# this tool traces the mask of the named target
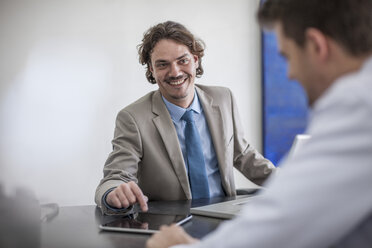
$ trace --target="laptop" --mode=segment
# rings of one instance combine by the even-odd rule
[[[243,196],[236,196],[239,198],[234,200],[213,204],[208,205],[200,207],[191,208],[190,213],[195,215],[199,215],[218,218],[225,219],[230,219],[240,214],[241,211],[245,204],[249,204],[255,198],[259,197],[259,195],[245,195]],[[299,149],[310,137],[309,135],[305,135],[301,134],[295,136],[294,141],[288,153],[288,157],[292,156],[297,153]]]
[[[196,207],[190,209],[190,213],[194,215],[199,215],[223,219],[231,219],[239,214],[241,210],[244,205],[249,203],[255,196],[251,195],[247,195],[243,196],[237,196],[238,199],[233,200],[224,202],[207,205],[206,206]]]
[[[299,134],[295,136],[294,140],[290,149],[288,153],[288,157],[292,157],[293,155],[297,153],[300,148],[301,147],[302,147],[305,142],[310,139],[311,136],[306,134]]]

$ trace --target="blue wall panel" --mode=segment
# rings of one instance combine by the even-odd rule
[[[307,118],[307,100],[303,88],[297,82],[291,81],[287,78],[287,65],[285,59],[279,55],[277,47],[276,38],[273,32],[265,32],[262,36],[263,79],[263,132],[264,156],[272,161],[275,165],[279,164],[281,159],[287,152],[290,148],[295,135],[303,133],[306,126]]]

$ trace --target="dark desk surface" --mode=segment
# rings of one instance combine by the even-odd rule
[[[72,207],[61,207],[57,216],[51,220],[41,224],[41,239],[39,243],[41,248],[51,248],[88,247],[92,248],[97,247],[101,248],[120,247],[129,247],[134,248],[139,247],[143,248],[147,239],[151,236],[147,234],[135,234],[116,232],[101,231],[98,226],[103,223],[105,223],[116,217],[102,215],[100,210],[95,206],[74,206]],[[235,199],[236,198],[220,198],[204,199],[189,201],[175,201],[149,202],[149,213],[161,213],[184,214],[189,213],[190,208],[228,200]],[[191,221],[187,222],[183,226],[188,233],[194,237],[201,238],[215,229],[224,220],[194,215]]]

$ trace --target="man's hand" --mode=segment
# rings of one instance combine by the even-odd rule
[[[117,208],[128,208],[129,206],[134,204],[138,202],[140,206],[142,211],[146,212],[148,209],[147,203],[148,199],[146,196],[144,196],[141,190],[135,182],[131,181],[131,182],[121,184],[115,189],[108,194],[106,198],[106,202],[111,206]]]
[[[182,227],[178,226],[174,224],[170,226],[163,226],[160,228],[160,232],[159,232],[155,234],[149,239],[148,239],[146,244],[146,248],[165,248],[176,245],[181,244],[189,244],[199,242],[199,240],[192,237],[185,232]]]

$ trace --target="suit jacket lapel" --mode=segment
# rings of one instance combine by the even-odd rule
[[[226,163],[223,161],[226,161],[226,154],[225,150],[227,145],[229,141],[228,138],[223,130],[225,130],[224,125],[224,120],[219,106],[213,104],[213,98],[201,89],[196,86],[196,88],[200,102],[201,102],[208,125],[215,151],[217,156],[218,162],[221,178],[222,183],[225,190],[230,189],[227,183],[228,179],[224,177],[226,177],[228,170]]]
[[[179,142],[176,130],[172,121],[169,113],[162,99],[160,91],[156,91],[152,98],[152,112],[157,116],[153,118],[153,122],[159,133],[161,137],[167,152],[172,165],[177,176],[184,191],[187,198],[191,200],[191,193],[188,179],[184,162],[182,152],[180,148]]]

